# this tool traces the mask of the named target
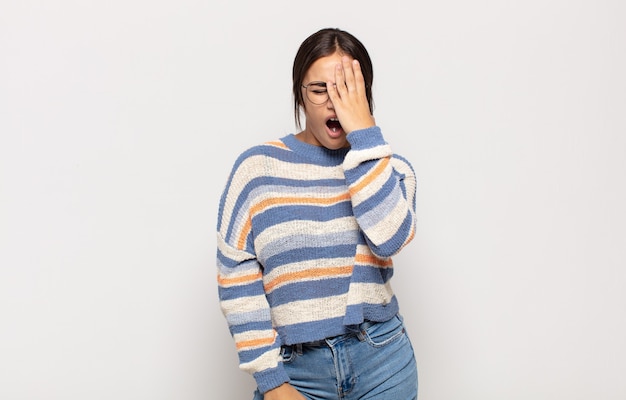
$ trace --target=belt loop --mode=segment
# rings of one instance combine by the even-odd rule
[[[366,339],[366,330],[372,326],[376,324],[376,322],[368,321],[370,320],[365,320],[365,321],[358,325],[357,326],[357,336],[360,341],[365,341]]]
[[[294,346],[296,346],[296,353],[301,356],[303,353],[302,347],[303,348],[301,343],[298,343]]]
[[[358,325],[357,324],[356,335],[359,341],[363,342],[366,338],[365,337],[366,332],[365,331],[366,328],[365,323],[362,323]]]

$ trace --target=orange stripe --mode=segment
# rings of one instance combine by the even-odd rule
[[[404,245],[408,244],[411,240],[412,241],[415,235],[415,228],[413,227],[411,231],[411,233],[410,235],[405,242]]]
[[[300,280],[308,278],[322,278],[335,276],[349,274],[353,271],[353,266],[340,266],[342,267],[322,268],[308,270],[282,275],[269,282],[264,286],[267,293],[282,283]]]
[[[393,263],[391,259],[382,259],[372,255],[358,254],[355,257],[355,261],[358,263],[368,264],[380,266],[384,267],[388,267],[393,265]]]
[[[246,238],[251,229],[251,224],[252,224],[250,215],[248,217],[246,223],[245,223],[238,241],[237,245],[239,249],[245,249],[245,244]]]
[[[354,186],[349,189],[351,195],[353,195],[368,185],[382,173],[389,163],[390,159],[389,157],[386,157],[380,161],[380,162],[373,171],[358,184]]]
[[[326,198],[310,197],[279,197],[266,199],[254,205],[250,210],[251,215],[255,215],[271,205],[292,204],[331,204],[349,199],[350,199],[349,193],[343,193],[333,197]]]
[[[236,343],[236,348],[239,349],[250,347],[255,347],[269,345],[273,344],[275,340],[275,337],[271,338],[253,339],[250,340],[244,341],[243,341]]]
[[[305,197],[279,197],[266,199],[254,205],[250,210],[250,216],[256,215],[271,206],[287,204],[318,204],[327,205],[351,199],[349,193],[344,193],[337,196],[326,198],[319,198],[315,197],[311,198]],[[238,247],[242,250],[245,246],[245,240],[251,229],[251,217],[249,217],[242,229],[238,242]]]
[[[267,144],[265,145],[270,145],[278,147],[285,149],[289,149],[288,148],[283,142],[279,141],[270,141],[265,143]]]
[[[233,278],[222,278],[218,276],[218,283],[220,286],[224,286],[238,284],[251,282],[262,278],[262,273],[259,271],[253,275],[246,275]]]

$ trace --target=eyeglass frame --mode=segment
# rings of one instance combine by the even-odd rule
[[[317,105],[321,105],[325,104],[329,101],[330,97],[328,94],[327,87],[327,83],[322,81],[311,81],[306,85],[302,85],[303,88],[305,88],[305,95],[306,97],[312,104]],[[324,101],[320,103],[315,103],[317,102],[312,101],[308,95],[308,87],[312,85],[322,87],[326,89],[326,95],[327,99]]]

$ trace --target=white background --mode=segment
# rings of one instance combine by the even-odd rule
[[[291,101],[291,64],[299,44],[312,32],[327,26],[345,28],[363,41],[375,62],[375,116],[392,148],[412,161],[419,178],[418,207],[419,229],[414,242],[396,259],[395,287],[417,353],[421,400],[494,399],[626,399],[626,3],[619,0],[548,0],[400,2],[389,1],[243,2],[136,0],[88,1],[1,0],[0,23],[0,399],[149,400],[251,399],[253,380],[238,369],[234,346],[218,307],[215,280],[215,227],[218,199],[235,157],[247,147],[294,132]]]

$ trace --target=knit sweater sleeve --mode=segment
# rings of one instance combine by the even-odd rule
[[[373,127],[351,132],[347,137],[351,147],[343,163],[343,167],[351,198],[354,214],[372,252],[379,257],[388,258],[398,253],[415,235],[415,202],[416,180],[413,169],[406,160],[393,154],[390,146],[385,142],[379,127]]]
[[[217,272],[218,290],[221,309],[226,319],[237,349],[241,369],[253,375],[257,383],[258,389],[263,393],[290,380],[279,360],[280,340],[272,324],[270,308],[264,291],[261,266],[254,251],[252,233],[250,227],[250,198],[255,186],[255,171],[259,169],[254,167],[253,157],[246,157],[242,155],[233,168],[220,202],[218,217],[217,238]]]

